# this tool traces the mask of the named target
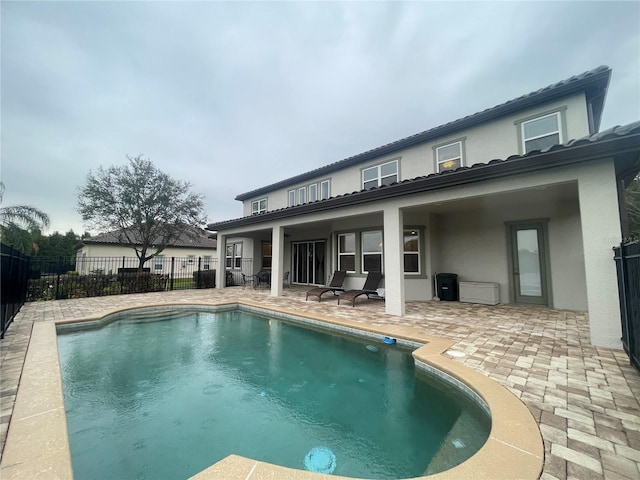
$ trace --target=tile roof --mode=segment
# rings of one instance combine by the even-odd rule
[[[570,141],[565,144],[557,144],[541,150],[535,150],[523,155],[513,155],[505,159],[494,159],[484,163],[477,163],[471,166],[463,166],[453,170],[416,177],[391,184],[353,192],[305,204],[269,211],[261,214],[208,224],[207,230],[216,230],[259,223],[263,221],[320,211],[341,206],[362,203],[375,200],[425,191],[487,179],[494,178],[591,160],[595,158],[602,158],[615,153],[634,153],[627,174],[634,176],[640,171],[640,121],[622,126],[616,126],[604,131]]]
[[[207,232],[200,229],[193,228],[189,231],[185,231],[167,247],[200,248],[207,248],[211,249],[216,247],[217,240],[214,238],[210,238]],[[116,245],[123,244],[119,231],[112,231],[84,239],[82,243],[89,244],[111,244]]]
[[[307,172],[236,196],[236,200],[245,200],[267,192],[335,171],[351,165],[363,162],[382,155],[394,152],[407,147],[425,142],[511,113],[579,91],[585,91],[593,101],[594,120],[595,130],[599,129],[600,121],[605,98],[612,70],[607,65],[599,67],[550,85],[487,109],[444,124],[344,159],[329,164]]]

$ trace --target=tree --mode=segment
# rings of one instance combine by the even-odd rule
[[[629,224],[629,232],[631,236],[640,237],[640,175],[635,177],[635,178],[625,190],[625,201]]]
[[[0,231],[3,242],[12,245],[19,250],[26,254],[30,254],[38,251],[38,246],[34,239],[35,232],[39,233],[41,228],[48,226],[50,221],[48,215],[35,207],[23,205],[0,207]],[[4,183],[0,182],[0,205],[2,201],[5,188]]]
[[[139,260],[139,270],[141,271],[145,262],[159,254],[173,241],[183,234],[192,232],[194,227],[200,228],[206,221],[204,214],[204,196],[191,192],[191,183],[174,179],[157,169],[151,161],[140,156],[132,157],[126,156],[130,163],[125,166],[112,166],[107,169],[100,167],[96,173],[89,172],[85,185],[79,188],[78,210],[83,220],[102,232],[110,231],[117,235],[118,241],[134,249]]]
[[[63,257],[69,259],[75,258],[77,250],[81,245],[81,238],[71,229],[63,235],[57,231],[48,236],[44,236],[36,237],[39,247],[38,255],[44,257]]]

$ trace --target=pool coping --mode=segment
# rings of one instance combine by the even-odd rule
[[[412,353],[419,368],[437,370],[469,387],[488,405],[493,420],[489,437],[481,449],[465,462],[451,469],[432,475],[416,478],[428,480],[475,478],[510,479],[516,478],[536,480],[541,476],[544,460],[544,448],[541,433],[535,420],[524,403],[504,387],[482,374],[456,361],[446,353],[455,341],[426,335],[416,327],[384,325],[377,326],[323,315],[270,306],[247,300],[216,302],[194,302],[191,306],[200,307],[245,306],[279,314],[290,315],[344,329],[351,329],[423,344]],[[73,479],[68,440],[56,336],[57,325],[84,322],[97,322],[104,317],[124,311],[153,307],[170,307],[189,308],[185,304],[152,302],[146,305],[106,310],[87,317],[45,322],[34,324],[2,461],[2,479]],[[207,480],[221,478],[228,480],[259,480],[267,478],[313,480],[348,477],[320,474],[273,465],[236,455],[231,455],[190,478],[192,480]]]

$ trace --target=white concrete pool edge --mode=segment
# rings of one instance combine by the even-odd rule
[[[418,478],[434,480],[471,478],[538,479],[542,471],[544,456],[543,442],[536,422],[526,406],[505,388],[481,374],[447,357],[444,353],[454,342],[440,338],[427,336],[414,327],[364,325],[346,320],[276,308],[267,308],[248,300],[216,303],[196,303],[193,307],[243,306],[283,315],[292,315],[331,326],[395,338],[424,345],[412,353],[419,368],[440,372],[468,387],[488,405],[492,418],[492,426],[489,438],[483,447],[467,461],[449,470],[436,474]],[[140,307],[114,309],[88,317],[35,324],[26,358],[2,461],[1,472],[2,479],[73,479],[55,329],[60,325],[83,322],[98,322],[106,316]],[[344,477],[324,475],[272,465],[235,455],[231,455],[192,477],[193,480],[205,480],[223,478],[227,480],[257,480],[269,478],[313,480]],[[142,308],[172,307],[187,308],[192,306],[172,304],[151,304]]]

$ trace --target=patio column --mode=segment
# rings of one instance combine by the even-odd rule
[[[405,312],[404,268],[403,239],[403,213],[398,207],[388,207],[384,209],[384,241],[383,245],[384,259],[385,311],[389,314],[403,316]]]
[[[271,278],[271,296],[281,296],[282,294],[283,285],[284,255],[284,228],[280,226],[274,226],[272,233],[272,255]]]
[[[220,289],[225,287],[226,271],[226,236],[219,233],[217,234],[216,253],[217,260],[216,275],[216,288]]]
[[[621,227],[619,215],[617,188],[613,161],[585,164],[578,178],[580,210],[589,318],[591,343],[594,345],[613,348],[621,348],[621,323],[616,270],[612,249],[621,239]]]

